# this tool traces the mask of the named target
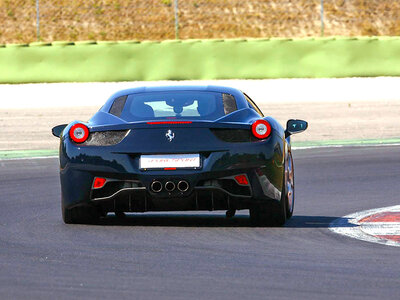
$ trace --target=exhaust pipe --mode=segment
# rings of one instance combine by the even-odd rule
[[[162,185],[160,181],[154,181],[152,182],[150,187],[153,192],[157,193],[161,191],[162,189]]]
[[[186,192],[189,188],[189,183],[187,181],[183,180],[182,180],[178,183],[177,187],[180,192]]]
[[[168,192],[172,192],[175,188],[176,187],[174,182],[170,181],[167,181],[165,184],[165,188]]]

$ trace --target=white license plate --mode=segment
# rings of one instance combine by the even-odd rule
[[[141,155],[140,160],[140,169],[155,169],[176,168],[200,168],[200,154],[161,154],[159,155]]]

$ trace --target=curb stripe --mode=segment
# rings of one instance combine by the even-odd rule
[[[387,239],[398,242],[400,243],[400,235],[394,236],[385,235],[381,235],[377,237],[384,239]]]
[[[383,222],[399,222],[400,220],[400,212],[394,211],[390,211],[392,212],[386,212],[375,214],[359,220],[360,223],[368,222],[372,223]]]
[[[391,246],[400,247],[400,243],[396,239],[396,235],[389,235],[392,239],[387,239],[385,234],[378,235],[376,236],[365,233],[363,229],[365,230],[365,223],[359,224],[359,221],[368,217],[372,215],[381,213],[390,212],[396,212],[400,211],[400,204],[399,205],[381,208],[377,208],[369,210],[353,213],[337,219],[331,222],[329,226],[329,230],[336,233],[360,240],[375,243]],[[379,223],[372,223],[375,225],[370,227],[375,227],[379,226]],[[393,225],[394,223],[389,224]]]
[[[388,226],[386,224],[382,224],[377,226],[375,224],[372,226],[365,226],[363,223],[360,227],[361,230],[367,234],[377,236],[382,236],[384,235],[389,236],[396,235],[400,235],[400,223],[395,223],[395,224]]]

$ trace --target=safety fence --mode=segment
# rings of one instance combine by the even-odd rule
[[[248,37],[260,38],[281,37],[352,36],[400,35],[400,2],[395,0],[226,0],[72,0],[0,0],[0,43],[27,43],[35,41],[124,40],[147,40],[229,38]]]

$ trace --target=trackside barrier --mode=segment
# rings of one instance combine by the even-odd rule
[[[247,79],[284,78],[305,78],[400,76],[400,37],[369,37],[365,38],[258,39],[198,40],[178,40],[158,42],[145,41],[97,42],[92,41],[80,42],[64,42],[0,45],[0,83],[78,82],[177,80]]]

